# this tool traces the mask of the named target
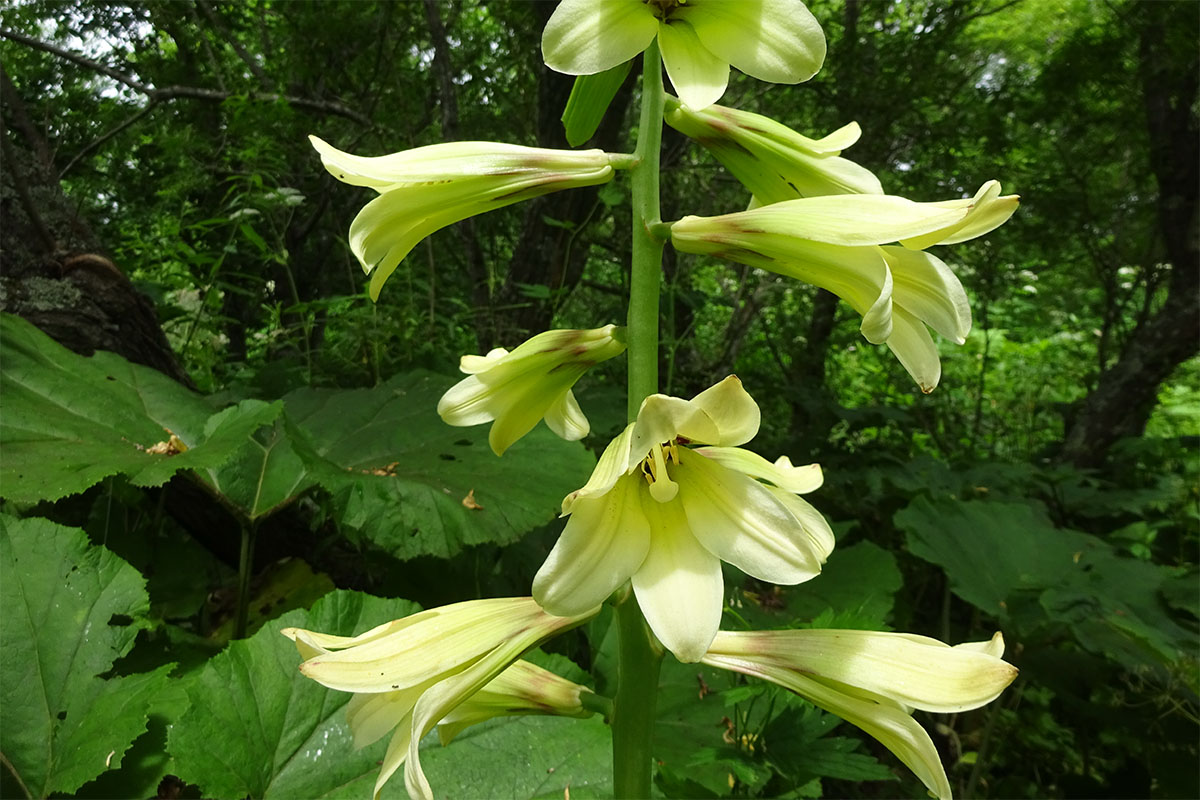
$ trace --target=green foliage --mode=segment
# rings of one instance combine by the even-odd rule
[[[82,64],[6,40],[4,71],[51,146],[52,171],[121,270],[153,301],[169,341],[202,394],[104,352],[83,359],[10,316],[0,317],[0,490],[7,512],[48,516],[2,521],[0,690],[0,794],[152,797],[164,775],[180,776],[205,796],[369,796],[383,745],[352,753],[342,712],[346,699],[299,677],[295,648],[276,632],[289,623],[349,634],[431,602],[521,591],[559,533],[558,502],[585,481],[595,458],[540,428],[498,460],[486,448],[486,429],[448,429],[433,410],[455,360],[551,327],[587,327],[624,317],[630,220],[621,177],[573,210],[565,199],[497,212],[432,236],[398,269],[377,307],[344,240],[365,193],[333,183],[306,144],[307,133],[372,156],[449,139],[492,139],[552,147],[581,143],[598,130],[601,105],[619,130],[624,72],[580,80],[559,125],[571,79],[541,70],[537,38],[548,7],[524,3],[107,3],[34,0],[6,9],[5,25],[157,87],[190,86],[221,98],[150,100]],[[758,452],[823,463],[827,484],[808,498],[835,523],[840,542],[819,578],[795,587],[766,587],[728,569],[725,628],[847,627],[910,630],[956,642],[1003,633],[1022,677],[987,711],[924,718],[961,797],[1197,796],[1197,558],[1200,553],[1200,466],[1195,458],[1200,374],[1194,357],[1162,384],[1144,436],[1120,443],[1104,471],[1080,471],[1057,462],[1057,448],[1102,375],[1161,307],[1175,269],[1164,255],[1143,81],[1145,52],[1195,70],[1195,5],[1071,0],[811,1],[830,43],[828,66],[807,86],[770,89],[735,74],[724,104],[765,113],[816,137],[857,119],[865,134],[845,155],[878,172],[887,191],[929,201],[963,196],[993,176],[1024,198],[1016,219],[991,237],[941,253],[971,294],[975,328],[962,348],[942,341],[942,386],[924,397],[886,349],[866,344],[844,303],[820,330],[822,298],[809,287],[710,259],[669,258],[663,282],[663,390],[685,397],[736,371],[764,409]],[[656,789],[669,797],[924,797],[923,789],[850,727],[773,687],[671,662],[663,671]],[[581,797],[608,794],[609,728],[600,720],[517,718],[470,728],[447,749],[427,742],[423,761],[439,796]],[[740,210],[747,193],[703,152],[666,133],[663,218]],[[620,366],[604,364],[580,393],[597,451],[625,424]],[[601,619],[553,646],[582,665],[604,693],[613,683],[612,639]],[[257,531],[248,639],[231,642],[238,532]],[[1164,44],[1144,51],[1136,31],[1144,13],[1163,14]],[[406,601],[335,592],[302,611],[333,586],[371,589]],[[442,43],[429,25],[431,6],[447,32]],[[16,116],[5,137],[26,145]],[[169,455],[172,433],[189,449]]]
[[[430,554],[448,558],[467,546],[487,542],[510,543],[529,530],[554,518],[563,497],[586,481],[595,461],[581,445],[563,442],[541,425],[497,460],[487,445],[487,427],[453,428],[441,422],[436,413],[437,400],[454,382],[442,376],[419,372],[400,376],[372,389],[341,391],[302,388],[284,397],[287,419],[292,427],[294,446],[318,482],[330,492],[333,515],[344,528],[359,531],[385,551],[401,558]],[[512,475],[526,476],[513,482]]]
[[[41,798],[74,791],[107,770],[119,767],[130,744],[145,731],[153,696],[164,688],[169,667],[135,675],[111,676],[114,661],[129,652],[138,630],[145,625],[148,602],[143,578],[131,566],[102,548],[91,546],[83,532],[36,518],[20,520],[0,515],[0,604],[5,610],[3,629],[4,646],[0,670],[0,706],[3,710],[2,747],[8,771],[4,777],[15,781],[24,795]]]
[[[216,413],[204,400],[161,373],[103,352],[88,360],[72,353],[23,320],[6,313],[0,317],[0,337],[4,340],[0,387],[6,401],[0,439],[6,453],[0,471],[4,497],[21,503],[55,499],[79,492],[115,473],[126,474],[136,485],[159,486],[179,470],[221,466],[253,430],[277,417],[281,406],[250,399]],[[177,436],[183,447],[173,446],[171,435]]]
[[[1162,590],[1184,576],[1180,571],[1121,556],[1097,536],[1057,528],[1028,505],[988,502],[934,501],[920,498],[896,516],[896,524],[907,532],[909,548],[914,554],[945,568],[956,595],[1027,636],[1050,636],[1063,625],[1083,649],[1115,661],[1131,671],[1143,671],[1155,664],[1160,681],[1171,672],[1194,692],[1200,690],[1200,670],[1192,657],[1200,643],[1195,626],[1185,627],[1168,608]]]

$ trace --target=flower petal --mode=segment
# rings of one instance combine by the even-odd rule
[[[497,365],[510,352],[504,348],[493,348],[485,356],[471,355],[464,355],[460,357],[460,371],[467,374],[475,374],[489,369]]]
[[[667,23],[660,23],[658,36],[662,52],[663,63],[679,98],[687,106],[696,110],[708,107],[721,98],[728,84],[729,72],[729,62],[715,55],[702,44],[690,23],[674,19]]]
[[[583,497],[576,500],[563,532],[533,581],[533,598],[551,614],[572,616],[600,605],[641,566],[651,546],[650,524],[643,510],[641,476],[631,475],[616,481],[610,491],[597,497]]]
[[[584,438],[589,433],[590,425],[571,390],[567,390],[560,398],[545,411],[545,420],[549,428],[557,435],[567,441],[577,441]]]
[[[893,275],[893,300],[943,336],[961,345],[970,331],[972,321],[968,298],[958,278],[944,262],[929,253],[893,246],[885,246],[881,248]]]
[[[901,244],[911,249],[920,249],[937,244],[952,244],[975,238],[989,232],[1008,220],[1019,206],[1019,196],[1013,195],[1000,197],[1001,186],[997,181],[992,180],[985,183],[972,198],[939,202],[931,204],[947,209],[960,210],[966,212],[961,219],[949,226],[921,235],[901,240]]]
[[[803,541],[820,563],[824,563],[835,547],[836,541],[832,530],[824,516],[805,500],[788,491],[768,487],[772,493],[796,519],[802,532]]]
[[[994,700],[1017,676],[1016,668],[984,650],[950,646],[932,638],[900,633],[853,630],[808,629],[764,632],[722,632],[712,644],[712,652],[744,655],[771,666],[797,671],[822,681],[830,681],[883,697],[899,705],[939,713],[955,713],[977,708]]]
[[[639,0],[563,0],[554,11],[543,32],[542,49],[544,63],[555,71],[573,75],[588,75],[602,72],[627,61],[646,49],[658,33],[658,22],[649,8]]]
[[[563,515],[572,513],[576,503],[583,499],[600,497],[611,490],[620,478],[632,469],[629,463],[632,459],[634,467],[641,459],[640,455],[636,459],[631,456],[631,447],[636,423],[630,423],[619,435],[610,442],[603,452],[587,483],[579,489],[569,494],[563,501],[562,510]]]
[[[773,463],[751,451],[735,447],[701,447],[695,451],[729,468],[758,479],[764,480],[790,492],[802,494],[812,492],[823,484],[823,474],[819,464],[811,464],[795,468],[785,456]]]
[[[940,379],[941,369],[938,350],[924,323],[914,317],[902,308],[894,306],[892,317],[893,328],[891,336],[887,340],[887,344],[900,362],[917,383],[923,393],[928,394],[935,389]]]
[[[684,663],[699,662],[718,630],[724,601],[720,561],[697,542],[689,528],[689,521],[678,502],[648,502],[645,506],[651,529],[651,546],[645,560],[632,578],[633,589],[648,624],[663,645]]]
[[[527,636],[509,642],[489,653],[465,670],[434,685],[421,696],[412,712],[405,781],[410,799],[433,800],[434,794],[420,764],[420,742],[443,717],[497,676],[527,648],[533,644]]]
[[[884,745],[906,765],[939,800],[951,800],[952,793],[936,747],[924,729],[900,708],[856,697],[789,670],[767,667],[744,658],[709,654],[702,660],[706,664],[769,680],[790,689],[824,710],[836,715],[858,727]]]
[[[383,787],[390,778],[407,760],[412,736],[411,711],[399,723],[386,751],[374,788],[373,800],[378,800]]]
[[[809,541],[795,518],[769,488],[741,473],[723,466],[697,453],[681,449],[679,463],[673,471],[679,486],[679,498],[694,536],[713,555],[762,580],[789,585],[809,580],[819,574],[821,558],[810,549]]]
[[[693,0],[675,11],[674,16],[688,21],[693,25],[700,40],[707,49],[744,73],[764,81],[791,84],[808,80],[821,68],[826,54],[826,41],[819,23],[803,3],[798,0],[737,0],[730,2],[719,0]]]
[[[660,394],[649,395],[642,403],[633,430],[627,466],[631,470],[646,456],[654,445],[670,441],[680,436],[694,442],[715,443],[721,439],[721,430],[702,406],[687,400]]]
[[[1002,658],[1005,648],[1005,644],[1002,633],[997,631],[990,640],[982,642],[974,642],[962,643],[953,647],[956,649],[961,649],[985,653],[997,658]]]
[[[690,403],[702,409],[718,428],[718,438],[699,440],[719,446],[736,446],[751,440],[759,430],[761,415],[759,407],[736,376],[730,375],[719,383],[701,392],[691,399]]]
[[[423,683],[405,690],[381,693],[355,693],[347,705],[347,719],[353,735],[355,749],[360,749],[373,743],[394,729],[410,715],[413,707],[422,692],[428,687],[429,683]]]
[[[496,642],[528,630],[549,627],[569,622],[548,616],[531,597],[473,600],[424,611],[405,619],[410,623],[345,649],[320,655],[304,662],[299,668],[305,675],[330,688],[354,692],[384,692],[411,687],[442,673],[453,671],[494,647]],[[404,658],[397,655],[418,653],[421,658]]]

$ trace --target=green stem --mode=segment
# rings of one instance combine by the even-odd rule
[[[635,420],[643,399],[658,391],[659,307],[663,239],[653,233],[660,220],[659,177],[664,96],[660,55],[656,41],[645,51],[641,113],[636,152],[636,163],[631,172],[632,196],[632,258],[631,289],[627,326],[628,356],[628,419]],[[650,798],[654,721],[662,652],[646,624],[632,592],[615,608],[618,642],[617,686],[611,720],[613,740],[614,794],[618,800]]]
[[[631,171],[632,197],[632,260],[631,287],[627,327],[628,343],[628,419],[634,420],[644,398],[658,391],[659,298],[663,240],[650,232],[660,222],[659,183],[663,104],[664,98],[659,51],[655,41],[645,52],[641,113],[636,152],[637,164]]]
[[[611,722],[613,740],[614,796],[618,800],[639,800],[650,797],[651,777],[653,758],[652,748],[659,674],[662,658],[662,653],[647,626],[632,592],[615,610],[615,618],[618,629],[618,643],[617,690],[614,698]]]
[[[247,630],[253,555],[257,528],[257,521],[243,523],[239,563],[239,578],[235,625],[233,638],[238,639],[244,638]]]

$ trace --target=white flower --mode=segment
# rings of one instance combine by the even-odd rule
[[[648,47],[657,36],[666,70],[682,102],[695,109],[702,109],[720,99],[728,83],[730,65],[753,77],[776,83],[795,84],[809,79],[821,68],[826,52],[826,40],[818,22],[800,0],[562,0],[547,24],[542,39],[544,62],[553,70],[572,75],[596,74],[628,61]]]
[[[719,626],[724,600],[721,561],[729,562],[754,577],[779,584],[795,584],[815,577],[834,545],[833,533],[820,514],[796,494],[816,490],[823,480],[819,466],[793,467],[785,457],[773,463],[737,446],[756,435],[760,420],[759,408],[733,375],[690,400],[655,394],[644,400],[637,418],[607,447],[587,484],[564,499],[563,513],[571,515],[560,538],[534,579],[533,595],[551,614],[570,615],[597,605],[630,579],[638,602],[654,634],[682,661],[696,661],[704,654]]]

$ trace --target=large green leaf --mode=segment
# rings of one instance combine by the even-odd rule
[[[231,459],[220,468],[204,470],[202,476],[224,500],[251,521],[270,515],[297,498],[314,484],[309,464],[298,455],[294,446],[295,438],[286,419],[280,419],[272,428],[259,430],[254,436],[244,439]]]
[[[344,710],[352,694],[328,690],[299,674],[300,659],[293,643],[278,633],[283,627],[296,626],[350,636],[418,609],[407,601],[386,600],[341,590],[319,600],[309,612],[294,611],[270,623],[249,639],[236,641],[185,683],[192,711],[170,729],[169,744],[178,776],[200,786],[206,797],[345,797],[359,800],[370,795],[388,739],[354,752]],[[580,798],[607,791],[610,762],[607,727],[598,721],[514,719],[466,730],[446,749],[429,740],[422,760],[438,796],[506,798],[562,797],[566,785]],[[397,775],[384,791],[387,797],[404,797],[403,779]]]
[[[911,552],[946,569],[954,593],[978,608],[1012,622],[1027,632],[1045,623],[1066,624],[1083,647],[1136,669],[1148,662],[1170,664],[1184,660],[1197,648],[1197,633],[1181,625],[1171,614],[1164,590],[1172,590],[1175,571],[1121,555],[1097,536],[1057,528],[1025,504],[945,500],[934,502],[922,497],[896,515],[896,524],[906,531]]]
[[[735,595],[727,612],[728,624],[751,629],[793,627],[797,621],[807,623],[816,620],[820,627],[848,627],[876,630],[884,629],[892,609],[894,596],[901,587],[902,578],[894,556],[873,543],[864,541],[848,547],[837,546],[817,577],[800,585],[786,587],[764,586],[756,592],[745,592]]]
[[[149,673],[104,679],[99,676],[109,671],[115,660],[128,652],[149,608],[143,579],[132,567],[105,549],[90,545],[83,531],[36,518],[19,520],[0,515],[0,606],[3,610],[3,646],[0,650],[0,749],[28,795],[42,798],[53,792],[71,792],[107,770],[117,768],[130,744],[145,730],[151,700],[165,685],[170,665]]]
[[[452,556],[466,546],[488,542],[506,544],[557,516],[562,497],[585,483],[596,460],[581,444],[562,441],[541,424],[498,459],[487,445],[487,426],[456,428],[444,424],[436,414],[437,401],[454,379],[423,372],[401,375],[374,389],[342,391],[303,388],[284,397],[288,422],[294,429],[293,444],[313,475],[332,494],[341,524],[360,530],[382,548],[403,559],[421,555]]]
[[[251,638],[234,642],[196,674],[185,680],[192,711],[169,730],[169,746],[179,778],[199,785],[207,797],[323,797],[336,795],[340,786],[378,771],[379,747],[353,752],[344,710],[351,694],[328,691],[299,673],[300,657],[293,643],[278,633],[282,628],[296,626],[342,635],[353,635],[417,610],[408,601],[390,601],[350,592],[335,592],[318,601],[310,612],[294,611],[264,626]]]
[[[249,399],[217,413],[203,398],[155,370],[130,363],[111,353],[98,353],[89,359],[72,353],[20,318],[3,313],[0,317],[0,394],[4,399],[4,413],[0,420],[0,445],[5,453],[0,465],[0,492],[8,499],[23,502],[53,500],[82,491],[110,475],[123,473],[140,486],[160,485],[181,469],[216,467],[227,461],[255,429],[274,420],[282,406]],[[173,433],[188,449],[174,454],[153,452],[156,446],[165,450]]]

